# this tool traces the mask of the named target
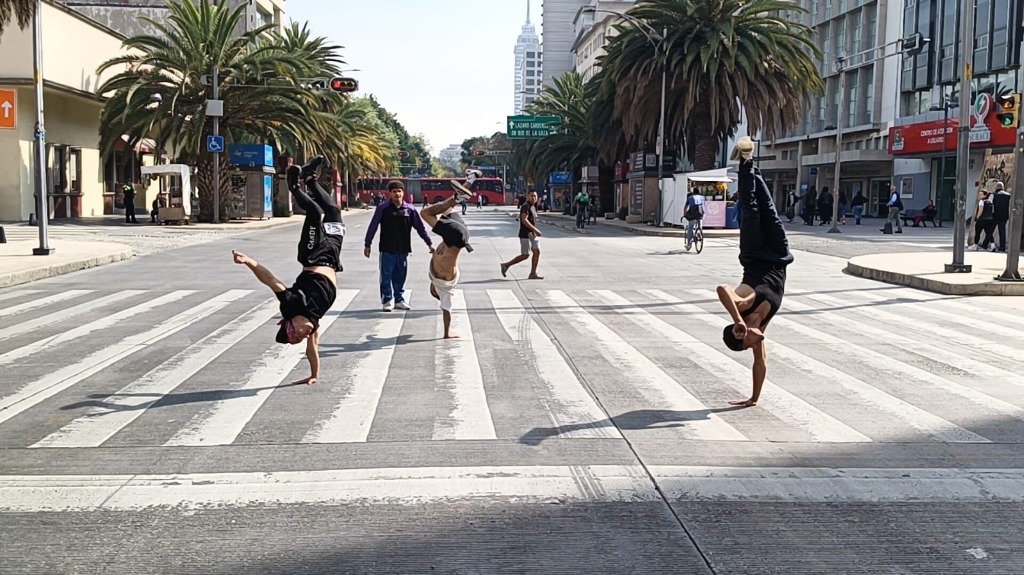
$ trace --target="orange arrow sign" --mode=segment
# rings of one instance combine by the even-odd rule
[[[0,89],[0,129],[15,129],[17,125],[17,106],[16,91],[11,89]]]

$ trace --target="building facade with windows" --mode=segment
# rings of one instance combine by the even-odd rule
[[[574,69],[572,49],[575,39],[573,22],[581,8],[589,4],[591,0],[542,0],[542,18],[543,40],[542,46],[544,54],[543,75],[544,86],[551,86],[557,77]]]
[[[618,33],[615,24],[624,21],[610,11],[619,14],[625,13],[635,4],[635,0],[591,0],[588,6],[599,10],[595,12],[578,11],[573,22],[574,35],[575,39],[571,49],[575,70],[585,82],[595,75],[600,69],[597,61],[599,57],[605,53],[604,47],[611,38]]]
[[[820,190],[833,187],[836,152],[836,128],[841,121],[843,133],[840,155],[840,188],[849,198],[862,191],[871,201],[866,213],[878,213],[877,198],[887,195],[893,176],[894,161],[888,151],[889,129],[896,121],[900,57],[894,42],[903,35],[903,3],[890,0],[800,0],[807,13],[788,13],[787,18],[800,20],[815,30],[822,55],[816,62],[825,83],[824,95],[812,99],[797,127],[783,134],[770,144],[762,142],[760,156],[762,170],[780,200],[789,191]],[[839,70],[837,63],[840,56],[846,57],[841,73],[845,75],[845,90],[839,95]],[[839,98],[844,99],[843,117],[837,119]]]
[[[63,0],[64,4],[111,29],[129,37],[142,34],[156,34],[157,30],[144,19],[159,21],[167,16],[166,0]],[[238,35],[250,30],[254,30],[266,24],[273,24],[278,31],[283,31],[287,24],[285,13],[285,0],[228,0],[232,8],[242,5],[246,7],[237,31]]]
[[[530,20],[529,2],[527,5],[527,19],[518,37],[514,51],[515,56],[514,73],[514,115],[521,115],[525,106],[535,100],[541,89],[543,60],[542,55],[541,40]]]
[[[888,136],[888,149],[894,159],[894,177],[908,208],[923,205],[930,199],[935,202],[940,218],[948,221],[953,218],[956,175],[956,158],[961,68],[959,54],[961,21],[960,4],[952,0],[906,0],[903,10],[902,33],[905,37],[918,32],[931,40],[919,54],[903,57],[899,78],[899,114]],[[1003,179],[1006,175],[995,173],[983,174],[983,160],[986,149],[996,153],[1010,153],[1014,145],[1015,130],[1000,126],[995,117],[998,110],[996,97],[1020,91],[1019,73],[1022,32],[1020,24],[1024,18],[1024,0],[978,0],[975,9],[975,27],[970,100],[972,106],[967,201],[968,216],[973,213],[976,186],[992,179]]]

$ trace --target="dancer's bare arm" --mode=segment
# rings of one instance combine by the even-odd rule
[[[741,295],[729,285],[723,284],[717,287],[716,291],[723,306],[730,315],[735,325],[742,325],[746,327],[741,314],[740,306],[740,302],[744,302],[749,299],[751,294],[745,293]],[[740,290],[746,292],[744,284],[741,284]],[[741,333],[736,337],[742,337]]]
[[[318,378],[320,364],[318,347],[319,341],[319,332],[314,331],[307,339],[306,350],[306,355],[310,365],[311,375],[307,378],[294,383],[300,384],[305,383],[311,385],[316,383]]]
[[[279,280],[265,267],[259,264],[259,263],[243,253],[232,250],[234,263],[244,265],[252,271],[259,281],[269,287],[276,293],[284,291],[287,287],[284,283]]]
[[[754,363],[752,367],[752,394],[750,398],[746,400],[729,401],[730,404],[747,407],[756,406],[766,377],[767,369],[767,353],[765,341],[761,341],[751,348],[754,354]]]
[[[451,317],[451,313],[447,310],[442,310],[443,323],[444,329],[444,339],[449,339],[458,338],[458,336],[450,334]]]

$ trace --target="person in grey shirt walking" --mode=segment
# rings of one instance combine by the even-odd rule
[[[888,212],[887,221],[891,226],[895,233],[902,234],[902,225],[899,217],[900,211],[904,208],[899,193],[895,185],[890,185],[890,198],[888,204],[889,211]],[[885,231],[883,227],[880,231]]]

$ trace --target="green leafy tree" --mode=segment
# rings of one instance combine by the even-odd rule
[[[16,21],[18,25],[21,29],[25,29],[31,22],[35,14],[37,4],[37,0],[0,0],[0,35],[12,21]]]
[[[797,124],[811,96],[823,93],[823,82],[811,57],[821,55],[812,29],[784,15],[805,12],[797,3],[790,0],[640,0],[627,14],[643,22],[659,35],[667,28],[664,59],[644,28],[625,21],[616,25],[621,32],[610,41],[600,61],[601,99],[606,99],[595,113],[608,120],[607,98],[613,102],[612,116],[619,122],[629,145],[654,142],[659,121],[662,62],[667,65],[666,122],[666,144],[682,141],[697,170],[713,168],[720,143],[734,134],[744,109],[750,131],[763,134],[768,140]],[[602,153],[609,161],[623,142],[613,137],[601,142]]]

